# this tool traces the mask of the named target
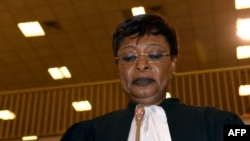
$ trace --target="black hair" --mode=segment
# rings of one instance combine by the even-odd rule
[[[157,15],[149,14],[144,14],[140,15],[134,16],[126,20],[118,25],[113,35],[113,52],[115,56],[116,57],[117,57],[117,53],[123,40],[127,37],[131,35],[137,34],[138,39],[142,37],[147,34],[154,35],[161,35],[165,36],[166,40],[169,45],[170,49],[170,55],[173,56],[177,56],[178,54],[178,43],[177,34],[174,28],[167,23],[163,18]]]

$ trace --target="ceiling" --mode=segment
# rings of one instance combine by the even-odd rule
[[[130,8],[141,5],[145,6],[148,13],[154,13],[162,16],[172,24],[178,31],[180,43],[180,53],[177,66],[177,72],[183,72],[246,65],[250,65],[250,59],[236,60],[236,46],[249,43],[236,37],[235,30],[235,22],[238,17],[243,17],[250,16],[249,9],[238,11],[234,9],[234,0],[0,0],[0,92],[16,90],[55,86],[117,79],[117,72],[111,48],[112,34],[116,25],[122,21],[130,15]],[[17,27],[17,23],[27,21],[38,21],[42,24],[47,36],[39,37],[25,38]],[[61,66],[67,66],[72,75],[72,79],[58,80],[53,80],[50,76],[47,70],[50,67],[59,67]]]

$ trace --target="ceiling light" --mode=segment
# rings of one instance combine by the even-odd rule
[[[57,68],[59,67],[57,67],[49,68],[48,71],[53,79],[58,80],[56,79],[71,78],[71,75],[68,69],[66,69],[68,68],[64,66],[62,67]]]
[[[235,0],[235,9],[239,9],[237,10],[242,9],[250,8],[250,1],[248,0]]]
[[[250,18],[246,18],[244,19],[241,18],[237,19],[237,36],[238,36],[243,39],[250,40],[250,25],[249,27],[250,23]]]
[[[16,116],[15,115],[12,111],[8,110],[0,110],[0,119],[5,120],[11,120],[15,119]]]
[[[145,11],[143,6],[139,6],[141,7],[134,7],[131,9],[133,17],[134,16],[142,14],[145,14]]]
[[[237,48],[237,52],[236,50],[237,54],[237,59],[245,59],[250,58],[250,45],[246,46],[238,46]]]
[[[242,96],[246,96],[250,95],[250,85],[241,85],[239,88],[239,95]]]
[[[85,100],[87,101],[78,101],[72,102],[72,105],[77,112],[83,111],[87,111],[92,109],[92,107],[90,103],[88,102],[90,101]]]
[[[26,136],[22,137],[22,140],[24,141],[33,140],[37,140],[39,138],[36,136]]]
[[[28,22],[18,23],[18,26],[21,31],[24,35],[26,37],[42,36],[46,35],[45,34],[45,33],[40,24],[38,23],[40,22],[35,21],[33,22]]]
[[[66,68],[68,67],[62,66],[64,67],[60,67],[59,70],[60,70],[64,77],[65,78],[71,78],[71,75],[68,69]]]

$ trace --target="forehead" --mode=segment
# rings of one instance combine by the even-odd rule
[[[129,36],[125,38],[124,38],[123,42],[122,42],[119,50],[121,50],[125,48],[132,47],[137,48],[154,47],[161,47],[166,49],[170,49],[169,48],[168,42],[167,42],[165,37],[162,35],[145,35],[139,38],[134,35],[130,35],[132,36]]]

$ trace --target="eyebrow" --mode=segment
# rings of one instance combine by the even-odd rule
[[[153,43],[149,43],[145,45],[148,46],[154,46],[164,48],[164,47],[158,44]]]
[[[152,46],[163,47],[164,49],[164,47],[158,44],[152,43],[148,43],[144,46],[148,47],[146,46]],[[128,45],[123,48],[135,48],[139,46],[137,45]]]
[[[149,47],[156,47],[159,48],[157,47],[164,49],[165,49],[165,47],[158,44],[152,43],[148,43],[144,45],[146,48],[147,49]],[[129,48],[134,49],[135,49],[139,46],[137,45],[133,45],[129,44],[125,46],[120,50],[125,50]]]
[[[136,49],[136,46],[130,45],[125,45],[127,46],[124,46],[118,50],[122,50],[121,51],[123,50],[130,49]]]

